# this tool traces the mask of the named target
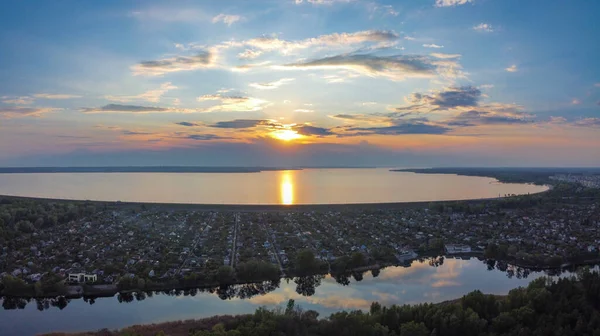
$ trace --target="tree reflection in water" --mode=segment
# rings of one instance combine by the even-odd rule
[[[155,295],[180,296],[195,296],[199,293],[208,293],[216,295],[223,300],[229,300],[234,298],[247,299],[272,292],[279,288],[281,280],[238,285],[227,285],[210,288],[194,288],[151,291],[153,290],[122,292],[117,294],[117,300],[121,303],[130,303],[134,301],[142,301]],[[491,271],[498,270],[505,273],[508,278],[527,279],[531,272],[543,272],[548,276],[558,276],[566,272],[575,273],[579,269],[575,266],[553,269],[531,269],[512,265],[507,262],[481,258],[482,263]],[[61,296],[54,298],[40,298],[0,297],[3,309],[8,310],[24,309],[30,301],[35,301],[37,310],[44,311],[54,307],[63,310],[72,300]],[[296,285],[296,292],[303,296],[313,296],[326,275],[314,275],[284,279],[289,284],[291,279]],[[343,286],[349,286],[351,277],[358,282],[363,280],[364,275],[368,271],[337,274],[330,274],[336,283]],[[438,267],[444,264],[444,257],[434,257],[432,258],[423,258],[421,261],[433,267]],[[86,296],[82,299],[92,306],[96,301],[97,297]],[[381,269],[372,269],[370,272],[373,278],[378,278]]]

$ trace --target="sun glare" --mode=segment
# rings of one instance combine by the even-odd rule
[[[285,205],[290,205],[294,204],[294,191],[293,176],[291,172],[285,171],[282,176],[280,187],[281,191],[280,202]]]
[[[283,129],[285,130],[278,130],[271,133],[271,135],[273,138],[285,141],[289,141],[301,138],[303,136],[297,132],[293,130],[287,129]]]

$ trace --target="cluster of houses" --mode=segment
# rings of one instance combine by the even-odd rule
[[[563,203],[556,206],[518,209],[482,208],[474,212],[446,212],[423,208],[411,208],[396,210],[382,210],[299,212],[213,212],[147,209],[142,211],[122,210],[106,210],[87,218],[21,235],[9,246],[0,246],[0,277],[8,274],[32,282],[43,280],[44,275],[51,272],[63,276],[68,282],[89,282],[114,283],[124,276],[137,276],[160,279],[184,276],[191,273],[215,270],[224,265],[235,267],[241,263],[258,259],[278,265],[282,271],[293,266],[298,250],[312,249],[318,258],[329,263],[342,256],[360,252],[367,257],[383,251],[402,263],[416,258],[421,251],[425,251],[433,246],[442,247],[448,255],[466,254],[485,249],[488,244],[503,244],[509,247],[508,253],[515,256],[537,255],[566,257],[575,251],[597,252],[600,245],[600,204]]]

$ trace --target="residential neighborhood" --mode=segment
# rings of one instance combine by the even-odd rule
[[[241,264],[258,261],[275,265],[282,275],[295,270],[298,251],[311,250],[317,260],[330,266],[340,257],[362,254],[367,264],[402,264],[421,256],[474,254],[511,261],[526,265],[559,266],[565,263],[597,258],[600,245],[600,206],[597,202],[576,200],[562,202],[556,205],[541,204],[528,206],[516,206],[510,201],[473,204],[465,203],[448,203],[410,208],[334,211],[258,211],[240,212],[167,209],[163,207],[101,207],[94,212],[88,207],[85,213],[63,224],[33,226],[0,245],[0,279],[9,275],[33,284],[49,276],[58,276],[69,282],[83,283],[116,284],[125,277],[159,282],[216,272],[224,265],[234,270]],[[19,222],[25,229],[30,226]]]

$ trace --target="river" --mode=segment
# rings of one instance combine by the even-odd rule
[[[200,318],[214,315],[251,313],[258,307],[265,306],[269,308],[283,307],[291,298],[304,309],[314,309],[323,317],[340,310],[368,310],[371,302],[377,301],[385,305],[431,302],[435,303],[455,299],[476,289],[488,294],[507,294],[509,290],[526,284],[546,273],[525,270],[505,265],[498,265],[492,268],[485,262],[474,258],[469,260],[445,258],[423,261],[413,261],[410,267],[389,267],[382,270],[376,277],[370,272],[348,278],[349,285],[342,285],[332,277],[282,280],[277,287],[261,286],[239,286],[220,291],[199,292],[192,296],[188,292],[177,295],[155,294],[151,297],[126,297],[98,298],[92,304],[81,299],[70,300],[63,309],[50,305],[47,309],[39,310],[34,299],[21,309],[0,309],[0,334],[8,336],[15,335],[27,335],[55,331],[78,331],[120,328],[136,324],[144,324],[185,319]],[[12,302],[1,302],[7,308]]]

